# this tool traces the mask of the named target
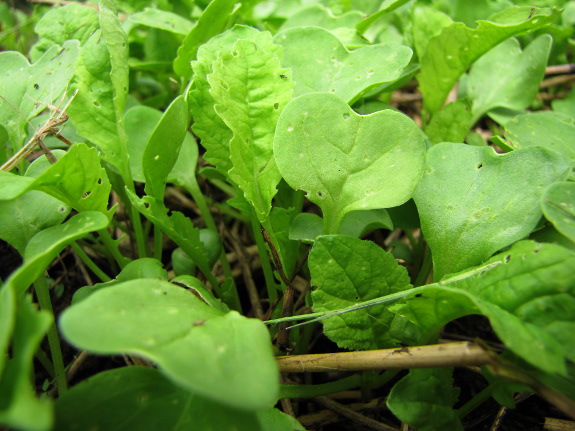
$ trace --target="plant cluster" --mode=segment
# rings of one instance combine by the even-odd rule
[[[401,421],[419,430],[464,429],[468,415],[490,397],[511,409],[517,392],[534,391],[568,415],[575,412],[575,92],[570,91],[575,1],[515,0],[256,1],[216,0],[102,0],[96,2],[38,5],[28,12],[0,3],[0,238],[19,254],[23,261],[0,281],[0,426],[33,431],[91,429],[302,430],[293,400],[313,398],[321,405],[357,419],[356,413],[324,395],[360,387],[364,396],[383,392],[388,412],[381,423],[360,414],[365,426],[398,427]],[[447,324],[470,314],[485,317],[501,349],[484,342],[437,346]],[[461,400],[453,376],[453,366],[482,365],[483,391]],[[362,371],[345,377],[301,378],[300,371]],[[108,365],[110,356],[138,366]],[[87,358],[98,358],[96,366],[87,367]]]

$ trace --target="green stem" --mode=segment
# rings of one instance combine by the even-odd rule
[[[122,270],[130,260],[122,255],[119,251],[114,241],[111,237],[109,233],[106,229],[98,231],[99,237],[104,245],[108,250],[115,260]]]
[[[425,284],[428,278],[432,268],[432,257],[430,249],[427,247],[424,252],[424,256],[419,273],[416,280],[414,284],[417,287]]]
[[[500,386],[500,382],[496,381],[496,382],[490,384],[476,395],[460,408],[457,411],[459,418],[462,419],[474,410],[480,406],[491,397],[494,391]]]
[[[60,345],[60,341],[58,331],[55,323],[53,323],[48,331],[47,336],[52,358],[52,362],[54,370],[56,384],[60,396],[66,392],[68,388],[63,358]],[[53,316],[53,312],[48,284],[44,276],[40,276],[34,283],[34,286],[37,298],[41,308],[42,309],[49,312]]]
[[[261,230],[261,226],[253,209],[251,211],[251,222],[253,233],[258,250],[267,290],[269,300],[271,304],[277,299],[277,286],[273,272],[273,269],[270,261],[265,242]],[[271,226],[264,226],[268,231],[272,231]]]
[[[356,374],[333,382],[315,385],[280,385],[280,399],[287,398],[309,398],[326,395],[351,389],[360,386],[364,380],[362,374]],[[370,381],[367,387],[374,388],[384,385],[394,377],[400,370],[389,370],[377,376]]]
[[[154,258],[160,261],[162,260],[163,244],[163,233],[159,227],[155,225],[154,226],[154,249],[153,254]]]
[[[111,281],[111,279],[104,271],[100,269],[97,265],[84,251],[76,242],[72,242],[71,245],[72,248],[76,254],[89,269],[103,282]]]
[[[55,374],[53,365],[48,356],[41,347],[36,351],[35,356],[36,360],[41,364],[48,373],[52,379],[55,377]]]

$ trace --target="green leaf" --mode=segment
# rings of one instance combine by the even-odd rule
[[[452,87],[462,74],[480,57],[492,48],[508,38],[520,34],[535,31],[555,20],[559,12],[555,9],[547,9],[516,6],[508,9],[492,17],[493,21],[478,21],[477,27],[473,29],[460,22],[456,22],[447,27],[437,36],[430,40],[424,53],[420,55],[421,65],[421,72],[418,78],[424,99],[425,109],[432,114],[440,109]]]
[[[553,40],[550,35],[546,34],[537,38],[522,51],[517,39],[511,38],[501,43],[492,49],[475,62],[468,76],[467,83],[467,95],[472,101],[473,124],[484,114],[495,108],[503,108],[520,111],[530,106],[535,99],[544,73]],[[497,70],[497,76],[495,80],[493,74],[493,70]]]
[[[38,37],[38,42],[31,48],[30,57],[35,60],[43,53],[54,45],[63,45],[67,40],[74,39],[78,40],[81,44],[85,43],[98,26],[98,14],[93,8],[75,3],[71,3],[60,7],[54,7],[47,10],[37,23],[34,29]]]
[[[349,52],[338,38],[328,31],[315,27],[299,27],[279,32],[273,40],[284,48],[284,59],[283,64],[292,68],[296,96],[314,92],[328,92],[334,94],[350,104],[354,102],[367,92],[383,84],[392,82],[400,78],[404,69],[408,64],[412,55],[411,49],[403,45],[391,44],[381,44],[368,46]],[[309,45],[313,43],[314,61],[310,62],[302,53],[309,49]]]
[[[481,263],[497,251],[527,236],[535,227],[541,217],[540,200],[542,193],[549,184],[564,179],[570,168],[564,159],[555,153],[541,148],[525,149],[502,155],[496,154],[491,147],[474,147],[461,144],[442,143],[434,146],[427,152],[427,168],[414,197],[421,219],[422,230],[432,251],[434,266],[434,276],[436,280],[444,276]]]
[[[233,135],[229,143],[230,157],[233,167],[228,173],[230,179],[238,185],[243,192],[245,197],[253,206],[260,221],[264,221],[271,210],[271,201],[276,192],[281,177],[273,159],[273,139],[275,127],[280,114],[287,103],[291,100],[293,84],[289,78],[290,71],[281,67],[280,60],[276,52],[280,49],[274,47],[270,33],[257,33],[248,40],[239,39],[233,46],[232,52],[222,52],[213,64],[213,73],[207,76],[211,87],[210,92],[216,103],[214,107],[216,112],[231,130]]]
[[[380,7],[378,11],[368,16],[356,25],[356,28],[359,34],[363,34],[371,25],[380,18],[400,7],[407,3],[410,0],[384,0]]]
[[[293,189],[306,191],[308,199],[322,208],[325,223],[324,233],[336,233],[345,214],[355,210],[379,209],[400,205],[410,198],[423,172],[425,146],[421,132],[412,120],[400,113],[390,110],[382,111],[366,116],[358,115],[344,102],[335,95],[315,93],[298,97],[287,105],[278,122],[274,144],[274,153],[279,170],[286,181]]]
[[[72,242],[83,237],[91,232],[103,229],[107,227],[109,223],[108,217],[100,212],[87,211],[75,215],[66,222],[60,225],[54,226],[43,230],[31,238],[25,249],[24,256],[24,262],[10,277],[6,282],[6,285],[10,284],[14,288],[18,295],[23,294],[29,286],[33,283],[64,248]]]
[[[459,390],[453,387],[452,369],[448,368],[442,369],[434,369],[411,369],[409,374],[396,383],[392,389],[386,402],[388,407],[398,419],[422,431],[432,431],[440,429],[464,430],[457,413],[453,407],[459,395]]]
[[[140,367],[125,367],[100,373],[74,387],[56,402],[56,420],[55,429],[66,431],[90,429],[99,429],[113,431],[119,431],[128,429],[184,431],[192,429],[202,431],[234,429],[248,431],[259,429],[258,421],[255,414],[231,408],[212,401],[179,386],[166,379],[158,370]]]
[[[551,185],[544,193],[542,199],[542,207],[545,217],[552,222],[556,229],[569,239],[575,242],[575,183],[560,182]]]
[[[309,213],[300,213],[295,217],[290,226],[289,233],[289,239],[294,240],[301,241],[305,243],[313,244],[316,238],[322,234],[324,228],[323,225],[323,221],[321,217],[315,214]]]
[[[310,253],[308,262],[312,279],[311,284],[317,288],[312,292],[313,308],[315,312],[338,310],[360,302],[412,288],[406,269],[398,264],[392,254],[386,252],[374,243],[343,235],[318,236]],[[325,334],[340,347],[357,350],[378,349],[397,345],[397,341],[389,335],[389,327],[394,316],[385,306],[376,306],[328,318],[323,321]]]
[[[127,25],[132,26],[142,25],[147,27],[161,29],[173,33],[186,36],[189,33],[193,26],[192,22],[185,18],[177,14],[163,10],[152,8],[145,8],[144,11],[131,14],[126,21]]]
[[[463,142],[468,133],[471,126],[473,125],[471,109],[467,100],[458,100],[442,107],[431,119],[425,129],[425,131],[432,143],[449,142],[458,143]]]
[[[557,152],[569,158],[575,167],[575,147],[573,143],[575,139],[575,120],[571,117],[560,114],[547,111],[541,111],[519,115],[514,118],[505,124],[506,133],[505,138],[511,142],[514,148],[543,147]]]
[[[30,64],[26,58],[18,52],[6,51],[0,53],[0,97],[0,122],[7,132],[14,152],[21,147],[27,134],[25,128],[27,121],[39,114],[49,104],[59,104],[59,99],[70,81],[74,72],[73,67],[79,52],[79,45],[77,41],[72,40],[64,43],[62,47],[54,45],[49,49],[34,63]]]
[[[17,198],[7,201],[0,201],[0,238],[8,243],[23,254],[27,243],[33,236],[42,230],[61,223],[66,218],[71,209],[65,205],[60,201],[42,192],[30,190]]]
[[[372,230],[379,229],[384,229],[393,230],[393,223],[387,211],[383,209],[372,209],[374,210],[355,211],[347,213],[343,219],[341,224],[339,233],[350,236],[359,237]]]
[[[138,105],[128,110],[124,117],[124,125],[127,139],[130,167],[134,181],[145,183],[146,181],[143,168],[143,157],[146,146],[154,130],[162,118],[162,112],[156,109],[143,105]],[[188,184],[192,175],[195,179],[195,167],[197,163],[198,155],[198,146],[191,134],[187,133],[181,146],[177,160],[172,170],[169,174],[166,180],[183,186]]]
[[[7,425],[11,428],[24,429],[32,431],[47,431],[51,429],[53,418],[53,411],[50,401],[38,399],[34,388],[31,384],[30,376],[32,375],[34,355],[52,322],[51,316],[46,311],[37,311],[29,296],[21,298],[12,335],[12,344],[10,356],[6,361],[4,371],[0,376],[0,424]],[[13,289],[13,285],[5,285],[2,290]],[[1,350],[0,355],[7,355],[7,351]]]
[[[146,193],[153,196],[162,202],[164,196],[166,181],[170,173],[173,169],[178,158],[180,148],[187,133],[189,120],[188,113],[188,108],[183,96],[178,96],[170,105],[166,110],[151,135],[148,142],[143,155],[143,169],[146,180]]]
[[[13,288],[10,286],[5,286],[0,288],[0,368],[0,379],[2,375],[9,355],[5,354],[8,350],[16,322],[16,314],[17,304]]]
[[[244,26],[235,26],[234,28],[213,38],[198,49],[197,60],[192,62],[194,78],[188,97],[188,101],[194,122],[192,129],[195,135],[199,137],[202,145],[206,150],[204,157],[207,162],[215,166],[218,172],[227,178],[228,172],[232,167],[230,156],[229,143],[233,136],[231,131],[214,109],[215,102],[210,90],[210,85],[208,81],[208,76],[212,71],[212,63],[216,61],[220,52],[230,52],[236,40],[241,39],[250,39],[258,33],[256,29]]]
[[[302,246],[298,241],[294,241],[290,236],[290,227],[295,217],[293,208],[287,209],[277,207],[273,207],[270,216],[270,221],[272,229],[273,240],[282,263],[283,270],[290,280],[294,274],[295,269],[302,252]]]
[[[102,158],[115,166],[122,165],[121,148],[117,126],[116,111],[113,100],[114,90],[110,77],[111,66],[109,53],[102,38],[101,31],[97,30],[83,46],[75,66],[75,86],[78,92],[67,111],[73,124],[80,135],[85,137],[98,146],[102,153]]]
[[[236,0],[213,0],[203,12],[196,24],[187,35],[177,52],[177,56],[173,64],[174,71],[181,77],[188,80],[192,75],[192,70],[190,67],[190,62],[196,59],[196,55],[199,47],[213,37],[223,32],[228,26],[237,8]]]
[[[16,198],[29,190],[37,190],[42,191],[69,205],[78,211],[99,211],[111,218],[114,209],[107,209],[111,185],[104,169],[100,165],[100,158],[96,149],[91,148],[84,144],[76,144],[59,160],[36,178],[22,177],[2,171],[0,176],[6,186],[0,190],[0,200],[8,200]]]
[[[85,300],[67,309],[60,318],[60,327],[65,337],[76,346],[101,354],[117,354],[124,353],[140,355],[154,361],[169,378],[178,384],[198,394],[227,405],[249,411],[273,406],[279,389],[277,370],[268,333],[262,321],[244,318],[235,312],[225,314],[211,307],[186,290],[166,282],[142,279],[130,281],[96,292]]]
[[[185,251],[188,256],[193,260],[204,274],[213,283],[215,279],[211,274],[211,270],[205,250],[199,236],[199,229],[195,228],[191,220],[185,216],[180,212],[174,211],[169,215],[168,210],[163,203],[149,196],[140,199],[132,192],[127,190],[128,197],[136,209],[154,224],[158,226],[163,232]]]
[[[118,124],[121,125],[129,84],[129,73],[128,60],[129,54],[128,43],[128,39],[117,16],[116,4],[115,0],[100,0],[99,8],[100,12],[99,19],[102,36],[109,54],[110,64],[110,79],[113,89],[113,103]],[[121,132],[119,128],[120,138]]]
[[[412,22],[413,20],[412,30],[413,44],[415,51],[420,59],[425,54],[428,43],[431,39],[439,35],[444,28],[452,24],[453,20],[448,15],[436,8],[431,6],[419,6],[414,8]]]
[[[413,336],[410,342],[420,342],[428,338],[430,333],[435,333],[449,321],[467,314],[482,314],[488,317],[495,332],[508,349],[530,364],[546,372],[566,375],[566,359],[573,361],[575,355],[572,350],[565,347],[574,344],[575,324],[572,311],[575,302],[575,276],[572,270],[575,260],[575,253],[560,246],[549,244],[539,244],[529,241],[523,241],[516,244],[508,251],[495,256],[487,262],[485,268],[493,264],[498,265],[491,269],[482,271],[480,266],[470,277],[456,276],[451,280],[446,279],[419,292],[418,297],[409,299],[406,304],[393,307],[393,311],[407,318],[418,328],[419,334]],[[392,334],[398,336],[397,329],[392,327]]]

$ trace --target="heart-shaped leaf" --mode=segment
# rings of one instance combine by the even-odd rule
[[[329,31],[316,27],[296,27],[277,34],[274,38],[275,42],[283,47],[284,53],[284,59],[283,64],[292,68],[293,74],[293,79],[296,83],[295,92],[297,96],[312,92],[330,92],[351,104],[368,91],[382,84],[391,82],[400,78],[403,70],[408,64],[412,55],[412,50],[406,46],[394,44],[383,44],[366,46],[350,52],[345,48],[340,40]],[[313,61],[301,54],[313,46]]]
[[[497,251],[527,236],[533,229],[541,217],[540,200],[542,193],[549,184],[561,180],[567,175],[569,168],[568,161],[556,153],[542,148],[530,148],[499,156],[489,147],[474,147],[461,144],[443,143],[431,148],[427,154],[427,170],[420,183],[414,198],[420,214],[422,228],[433,254],[435,279],[439,279],[449,273],[453,273],[481,263]]]
[[[365,116],[358,115],[343,101],[335,95],[315,93],[298,97],[287,105],[279,119],[274,142],[274,153],[277,165],[283,177],[292,188],[306,191],[309,200],[320,206],[324,217],[324,233],[336,233],[345,214],[354,210],[386,208],[400,205],[410,198],[423,172],[425,146],[421,132],[413,121],[403,114],[388,110]]]

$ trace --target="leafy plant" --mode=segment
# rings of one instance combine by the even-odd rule
[[[0,424],[10,429],[39,430],[105,429],[294,430],[318,428],[297,399],[312,400],[353,419],[359,414],[323,396],[360,386],[363,396],[386,397],[385,427],[403,422],[419,429],[474,429],[470,415],[490,397],[509,408],[517,391],[534,391],[571,417],[575,407],[575,294],[574,98],[567,81],[541,81],[566,67],[550,62],[571,60],[573,0],[549,8],[506,0],[480,1],[462,7],[458,1],[306,2],[164,2],[102,0],[98,3],[37,6],[29,16],[2,3],[0,42],[8,49],[0,54],[0,239],[21,259],[0,285]],[[461,327],[469,316],[490,322],[478,341],[464,331],[466,342],[435,346],[455,320]],[[471,396],[453,368],[465,364],[482,365],[481,392]],[[345,377],[300,378],[295,372],[309,370],[358,372]],[[12,36],[18,21],[36,23],[35,29]],[[85,356],[94,354],[93,367],[84,367]]]

